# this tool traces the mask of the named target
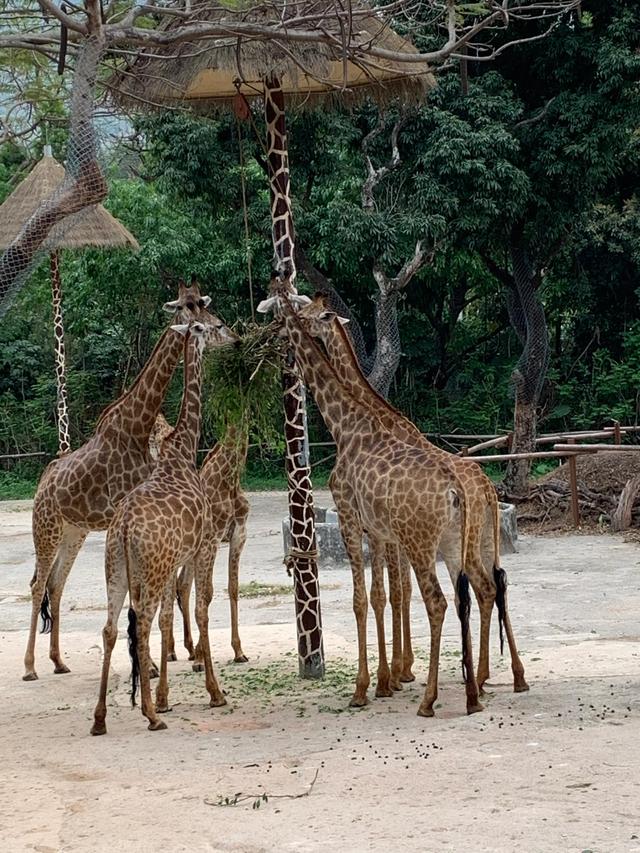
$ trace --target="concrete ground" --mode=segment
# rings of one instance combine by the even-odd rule
[[[193,674],[183,652],[170,667],[171,704],[167,731],[150,733],[138,709],[130,709],[124,616],[114,655],[106,737],[88,736],[98,687],[104,617],[103,535],[90,536],[71,575],[63,601],[62,648],[72,673],[53,676],[45,637],[38,638],[36,663],[41,680],[25,684],[21,679],[29,611],[28,583],[33,570],[29,503],[0,504],[0,771],[0,851],[171,851],[306,851],[583,851],[640,851],[640,551],[613,536],[521,537],[519,553],[502,560],[509,573],[511,614],[531,689],[527,695],[511,693],[508,655],[501,659],[494,635],[492,684],[484,712],[467,718],[459,669],[457,620],[452,606],[447,613],[437,717],[428,720],[415,716],[426,673],[427,620],[419,598],[412,603],[418,680],[390,699],[373,699],[365,709],[348,711],[356,654],[350,575],[347,569],[324,571],[322,600],[328,675],[324,682],[302,682],[297,678],[293,601],[286,591],[241,600],[241,633],[249,664],[231,665],[225,575],[226,546],[217,559],[217,594],[212,609],[212,644],[228,707],[209,709],[202,674]],[[282,586],[288,582],[281,561],[280,520],[286,509],[284,494],[254,494],[241,580]],[[443,587],[451,600],[449,581],[443,571]]]

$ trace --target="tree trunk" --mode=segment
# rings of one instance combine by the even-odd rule
[[[401,345],[398,325],[397,310],[397,301],[398,295],[396,291],[381,288],[376,301],[375,313],[376,335],[376,343],[370,372],[367,378],[372,387],[384,398],[388,397],[391,384],[397,371],[401,357]]]
[[[535,450],[538,407],[547,372],[549,357],[549,340],[544,308],[539,297],[540,276],[534,272],[523,238],[523,227],[521,223],[512,233],[511,255],[512,265],[512,285],[508,293],[507,302],[511,324],[523,345],[522,355],[513,375],[515,389],[514,438],[510,452],[525,453]],[[515,460],[508,464],[505,476],[505,485],[510,493],[527,494],[529,486],[529,476],[531,464],[529,460]]]

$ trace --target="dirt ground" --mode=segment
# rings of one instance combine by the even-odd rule
[[[212,609],[212,644],[229,705],[221,710],[207,707],[202,674],[193,674],[183,651],[170,669],[172,711],[167,717],[168,731],[149,733],[138,708],[130,709],[124,616],[113,660],[107,736],[93,739],[89,733],[98,686],[104,616],[103,535],[90,536],[70,577],[63,604],[61,645],[72,673],[54,676],[47,655],[47,637],[37,639],[38,682],[21,681],[29,611],[28,585],[33,569],[29,503],[0,504],[0,759],[0,851],[51,853],[62,851],[241,851],[248,853],[279,851],[568,851],[640,851],[640,549],[613,536],[521,537],[519,553],[503,558],[510,577],[510,609],[531,689],[527,695],[511,693],[508,655],[501,659],[493,636],[493,678],[484,713],[466,717],[459,665],[457,620],[452,606],[447,613],[438,715],[429,721],[415,716],[426,673],[427,620],[417,595],[412,606],[418,680],[391,699],[373,699],[364,710],[347,711],[356,654],[350,575],[346,569],[324,571],[322,600],[328,675],[323,683],[298,680],[292,598],[285,592],[241,600],[242,640],[249,664],[230,664],[224,548],[217,561],[217,592]],[[252,512],[242,574],[242,583],[285,584],[279,523],[286,507],[284,494],[252,495]],[[450,585],[443,570],[443,587],[450,599]]]

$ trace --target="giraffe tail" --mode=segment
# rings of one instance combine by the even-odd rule
[[[44,595],[40,606],[41,628],[41,633],[45,634],[51,632],[52,628],[52,617],[50,609],[50,604],[48,591],[45,587]]]
[[[458,601],[458,614],[461,626],[462,644],[462,673],[465,683],[468,677],[466,662],[469,658],[470,615],[471,605],[471,601],[469,589],[469,580],[467,575],[464,571],[460,571],[456,585],[456,589]]]
[[[134,708],[136,704],[136,695],[138,686],[140,671],[137,642],[137,615],[134,608],[130,606],[128,612],[128,648],[132,666],[131,671],[131,703]]]
[[[131,690],[130,695],[132,708],[136,706],[136,696],[139,682],[140,672],[137,637],[137,615],[133,606],[132,587],[132,580],[130,570],[130,562],[128,528],[128,524],[125,510],[122,522],[122,541],[124,555],[127,579],[129,589],[130,605],[128,611],[128,626],[127,630],[128,640],[128,649],[131,662]]]
[[[493,486],[489,486],[487,490],[489,503],[491,504],[492,514],[494,546],[494,556],[493,575],[496,588],[496,598],[495,600],[498,613],[500,648],[501,656],[504,652],[504,626],[506,611],[507,577],[505,570],[500,567],[500,513],[498,500]]]

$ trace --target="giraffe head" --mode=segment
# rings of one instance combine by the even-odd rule
[[[306,331],[313,337],[318,338],[325,343],[334,332],[336,320],[343,325],[349,324],[349,319],[340,316],[328,306],[325,294],[316,292],[312,300],[299,309],[298,315]]]
[[[172,329],[179,331],[178,326],[185,326],[185,332],[190,323],[199,323],[206,327],[206,331],[203,335],[204,345],[207,349],[235,343],[239,340],[238,336],[230,329],[214,314],[207,309],[211,302],[211,297],[201,294],[200,286],[195,275],[192,275],[189,285],[183,280],[179,281],[178,299],[163,304],[163,309],[172,315]]]
[[[297,293],[297,291],[289,277],[282,278],[277,276],[273,276],[270,283],[269,290],[270,295],[259,303],[257,307],[257,312],[265,314],[271,311],[278,319],[283,320],[283,312],[288,308],[289,311],[298,311],[304,306],[308,305],[311,301],[308,297]],[[283,337],[286,336],[283,327],[280,327],[278,334]]]

